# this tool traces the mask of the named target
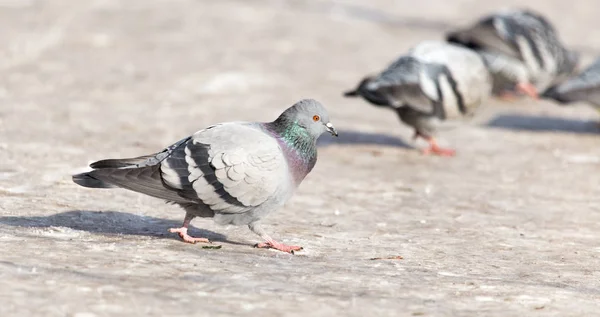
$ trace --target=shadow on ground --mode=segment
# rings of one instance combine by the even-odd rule
[[[588,121],[553,117],[519,115],[508,114],[510,115],[500,115],[494,118],[484,125],[488,127],[515,130],[521,130],[538,132],[553,131],[586,134],[596,134],[600,133],[600,126],[597,121],[587,120]]]
[[[339,137],[321,137],[318,141],[318,146],[327,146],[335,144],[352,144],[356,145],[360,144],[367,145],[380,145],[401,147],[410,149],[414,148],[398,137],[390,135],[378,133],[369,133],[357,131],[345,130],[338,130]]]
[[[90,211],[74,210],[48,216],[36,217],[17,217],[13,216],[5,217],[0,217],[0,224],[21,227],[35,227],[39,228],[52,227],[65,227],[77,230],[87,231],[93,233],[134,235],[175,239],[179,239],[178,235],[167,232],[169,228],[180,227],[182,222],[146,216],[142,216],[124,212],[106,211]],[[212,241],[225,242],[235,244],[240,243],[230,241],[223,235],[209,230],[199,229],[190,226],[190,235],[201,237],[205,237]]]

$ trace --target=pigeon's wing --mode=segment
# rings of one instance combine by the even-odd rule
[[[167,158],[161,165],[162,179],[167,186],[179,190],[181,196],[194,200],[199,200],[215,211],[223,213],[241,213],[260,205],[276,194],[278,189],[290,179],[284,155],[276,140],[255,125],[235,123],[227,123],[214,126],[196,133],[191,138],[186,144],[184,149]]]
[[[411,49],[411,54],[419,59],[422,63],[427,75],[420,80],[421,88],[431,101],[433,106],[442,105],[444,109],[437,109],[440,118],[456,118],[466,115],[472,115],[491,91],[492,80],[481,55],[469,49],[451,43],[436,41],[425,41]]]
[[[549,89],[542,94],[543,97],[550,98],[563,103],[582,101],[588,102],[595,105],[600,105],[600,59],[599,59],[577,76]]]

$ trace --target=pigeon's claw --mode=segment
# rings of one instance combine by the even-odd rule
[[[303,249],[303,248],[299,246],[295,246],[285,245],[285,244],[274,241],[267,241],[269,242],[259,243],[254,246],[257,248],[270,248],[274,249],[288,253],[292,253],[292,255],[295,251],[299,251]]]
[[[205,243],[210,243],[209,239],[205,238],[199,238],[193,237],[187,234],[188,228],[184,227],[179,227],[181,228],[172,228],[168,230],[172,233],[178,233],[181,239],[185,242],[189,243],[194,244],[198,242]]]

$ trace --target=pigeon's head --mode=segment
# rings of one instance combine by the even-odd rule
[[[321,103],[313,99],[305,99],[298,102],[283,112],[280,118],[284,118],[285,121],[293,123],[298,126],[307,130],[309,134],[315,138],[318,138],[323,133],[328,132],[335,136],[339,135],[333,125],[329,121],[329,116],[327,111]]]

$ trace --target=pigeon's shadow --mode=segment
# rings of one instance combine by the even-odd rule
[[[348,130],[338,130],[338,137],[327,137],[325,136],[318,139],[317,146],[323,147],[335,144],[355,144],[376,145],[380,145],[400,147],[412,149],[413,147],[401,139],[395,136],[378,133],[370,133]]]
[[[74,210],[48,216],[34,217],[18,217],[12,216],[0,217],[0,224],[19,227],[35,227],[39,228],[52,227],[63,227],[95,233],[110,235],[115,235],[119,234],[128,235],[146,236],[160,238],[179,239],[177,234],[168,233],[168,228],[176,228],[181,226],[182,222],[146,216],[137,215],[129,213],[112,211],[96,211]],[[226,242],[232,244],[243,244],[241,243],[229,241],[226,236],[212,231],[190,227],[189,234],[193,236],[205,237],[212,241]]]
[[[551,117],[535,116],[523,115],[510,114],[506,115],[500,115],[487,122],[484,126],[495,128],[530,131],[538,132],[555,131],[583,134],[598,134],[600,131],[600,126],[597,121],[587,120],[580,120]]]

